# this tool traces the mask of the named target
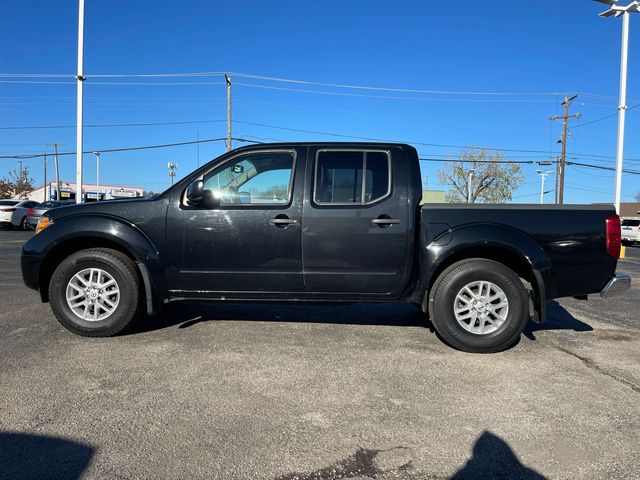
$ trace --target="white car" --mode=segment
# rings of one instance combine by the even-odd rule
[[[0,224],[15,227],[13,228],[27,229],[27,219],[28,211],[38,205],[38,202],[30,200],[0,200]]]
[[[640,218],[624,218],[621,223],[621,228],[622,240],[624,244],[640,243]]]

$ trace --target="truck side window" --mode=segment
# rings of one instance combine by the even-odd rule
[[[344,151],[322,150],[317,153],[314,195],[315,202],[319,204],[364,204],[376,201],[390,194],[390,164],[388,152],[379,151]]]
[[[294,160],[294,155],[290,152],[266,152],[237,157],[204,175],[204,189],[213,191],[216,196],[220,198],[222,205],[288,204],[290,198],[291,182]]]

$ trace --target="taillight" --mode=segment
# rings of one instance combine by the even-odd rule
[[[36,213],[33,209],[29,209],[27,212],[28,215],[36,215]]]
[[[14,212],[18,209],[14,208],[6,208],[4,209],[0,209],[0,211],[5,212]]]
[[[620,257],[621,243],[621,225],[619,215],[612,215],[606,218],[606,248],[608,254],[617,259]]]

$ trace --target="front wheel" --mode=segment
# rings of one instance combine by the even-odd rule
[[[432,306],[434,328],[447,343],[459,350],[476,353],[489,353],[504,350],[512,345],[517,341],[529,318],[527,293],[518,275],[503,264],[485,259],[469,259],[453,265],[443,272],[435,282],[433,291],[429,295]]]
[[[87,249],[73,254],[60,263],[53,274],[49,286],[49,298],[53,312],[61,324],[74,333],[85,336],[100,337],[112,336],[122,331],[140,315],[142,290],[139,277],[134,263],[127,257],[118,251],[107,249]]]

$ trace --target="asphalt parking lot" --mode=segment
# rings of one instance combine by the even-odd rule
[[[550,304],[550,319],[544,326],[530,325],[517,346],[493,356],[464,354],[445,346],[429,329],[418,312],[410,305],[330,306],[268,304],[170,305],[158,318],[146,319],[130,334],[108,339],[83,339],[64,330],[36,294],[23,286],[19,269],[19,249],[31,232],[0,231],[0,478],[180,478],[314,480],[341,478],[401,478],[414,479],[469,478],[640,478],[640,305],[638,279],[626,297],[585,302],[569,299]],[[628,258],[620,262],[619,270],[640,279],[640,248],[627,248]]]

